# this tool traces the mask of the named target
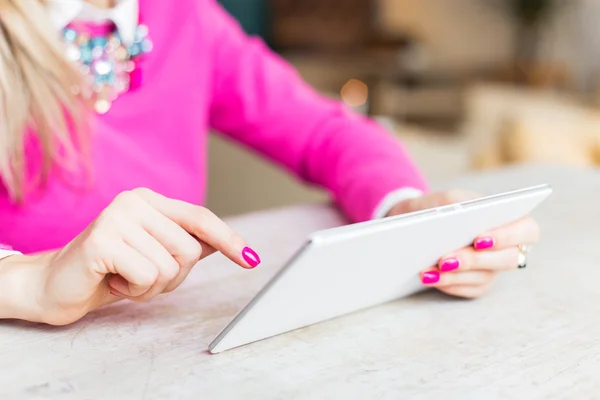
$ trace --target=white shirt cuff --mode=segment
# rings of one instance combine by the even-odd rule
[[[0,243],[0,260],[1,260],[10,256],[15,255],[19,255],[23,254],[17,251],[16,251],[10,246]]]
[[[411,187],[407,187],[392,192],[387,195],[378,205],[375,210],[373,214],[372,219],[377,219],[384,218],[391,210],[395,205],[404,200],[415,198],[419,197],[423,195],[422,191]]]
[[[15,251],[0,250],[0,260],[1,260],[10,256],[17,255],[21,255],[22,253]]]

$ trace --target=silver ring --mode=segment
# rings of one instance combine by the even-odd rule
[[[518,259],[518,267],[519,269],[523,269],[527,267],[527,256],[531,249],[531,247],[527,245],[519,245],[518,248],[519,252]]]

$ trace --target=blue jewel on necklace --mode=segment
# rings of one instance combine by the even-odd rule
[[[77,36],[77,34],[75,30],[69,28],[65,28],[63,32],[63,34],[65,41],[69,42],[73,42],[76,40]]]
[[[98,37],[92,37],[90,41],[92,48],[103,48],[106,46],[107,42],[107,38],[102,36]]]
[[[131,82],[131,73],[136,71],[136,62],[140,56],[152,51],[152,44],[148,37],[149,29],[144,25],[139,25],[136,30],[133,43],[125,44],[117,31],[104,35],[91,36],[85,32],[78,32],[69,26],[63,30],[63,38],[66,45],[66,55],[69,60],[78,64],[81,72],[90,88],[77,88],[77,93],[81,93],[86,98],[93,100],[96,111],[103,114],[109,110],[112,102],[120,95],[129,90]]]

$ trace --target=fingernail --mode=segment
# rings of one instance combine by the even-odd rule
[[[492,248],[494,245],[494,239],[490,237],[483,237],[475,240],[474,244],[474,248],[477,250],[484,250]]]
[[[245,261],[253,268],[257,267],[261,262],[261,260],[259,256],[255,251],[248,247],[245,247],[242,252],[242,255]]]
[[[428,285],[434,284],[440,281],[440,273],[437,271],[427,271],[429,272],[424,272],[421,277],[422,283]]]
[[[445,272],[453,271],[459,268],[460,264],[460,262],[458,258],[449,258],[442,260],[439,266],[440,271]]]

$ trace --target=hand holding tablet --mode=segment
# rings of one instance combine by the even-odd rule
[[[539,240],[539,227],[533,218],[528,216],[519,220],[480,234],[470,245],[452,252],[443,256],[436,265],[421,272],[421,280],[423,284],[433,287],[449,295],[466,298],[474,298],[479,297],[485,293],[501,271],[512,270],[526,267],[526,256],[525,252],[528,246]],[[405,200],[394,207],[387,216],[401,215],[425,209],[438,207],[476,199],[480,197],[474,193],[466,191],[454,190],[450,191],[428,194],[418,198]]]
[[[508,249],[524,242],[511,244],[508,238],[516,232],[522,234],[531,228],[531,224],[522,219],[551,194],[551,188],[545,185],[488,197],[439,206],[384,219],[330,229],[312,234],[302,248],[228,325],[208,347],[211,352],[216,353],[416,293],[424,288],[421,280],[426,270],[439,272],[443,268],[449,268],[447,256],[457,249],[466,249],[476,243],[478,253],[459,251],[458,258],[477,254],[478,260],[473,265],[462,259],[451,261],[459,264],[455,271],[460,271],[460,261],[464,266],[487,265],[485,259],[493,250],[506,251],[506,262],[511,256]],[[482,232],[499,232],[506,236],[484,237],[480,236]],[[500,269],[503,258],[495,254],[493,258]],[[507,227],[505,231],[494,231],[500,227]],[[463,285],[449,284],[450,288]]]

